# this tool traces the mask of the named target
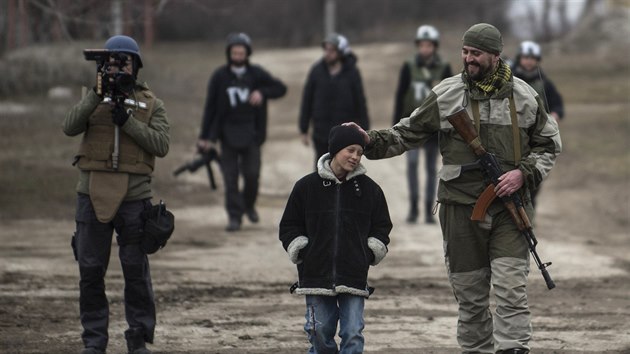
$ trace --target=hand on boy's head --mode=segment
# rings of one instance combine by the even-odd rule
[[[363,136],[365,140],[366,145],[370,143],[370,139],[366,131],[357,124],[358,123],[352,122],[345,122],[347,123],[342,123],[343,126],[350,126],[356,128]]]

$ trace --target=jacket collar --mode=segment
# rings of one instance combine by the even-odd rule
[[[335,175],[330,166],[330,162],[332,158],[328,152],[320,157],[317,163],[317,171],[320,177],[324,179],[333,181],[338,184],[344,183],[335,176]],[[365,174],[367,171],[365,167],[360,163],[355,169],[355,170],[348,173],[346,177],[346,181],[347,181],[357,176]]]

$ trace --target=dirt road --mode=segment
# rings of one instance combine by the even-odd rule
[[[312,161],[312,150],[301,145],[295,133],[295,118],[281,112],[298,98],[305,69],[298,73],[284,71],[292,91],[285,103],[272,104],[272,113],[284,118],[270,124],[270,138],[264,148],[262,183],[259,205],[260,224],[245,223],[242,231],[231,235],[223,231],[226,221],[221,192],[210,192],[203,172],[173,180],[169,172],[189,156],[189,142],[177,135],[169,158],[159,162],[155,183],[158,196],[165,197],[177,218],[176,232],[165,249],[150,257],[159,316],[154,353],[304,353],[308,345],[303,330],[304,299],[288,293],[288,286],[296,279],[296,272],[277,239],[277,226],[292,182],[309,171]],[[566,111],[571,120],[563,124],[564,153],[542,191],[535,225],[542,259],[554,261],[550,271],[558,287],[549,292],[536,269],[530,274],[529,299],[533,315],[534,337],[531,343],[534,353],[630,353],[630,255],[628,244],[628,160],[609,152],[628,145],[625,140],[628,103],[620,100],[613,104],[582,104],[570,100]],[[405,160],[401,157],[380,161],[364,161],[369,173],[385,190],[394,224],[389,256],[370,272],[370,283],[378,289],[366,304],[366,353],[457,353],[456,332],[457,307],[446,279],[439,226],[421,224],[407,225],[404,221],[406,214]],[[3,218],[0,235],[0,353],[74,353],[81,349],[78,307],[78,269],[68,244],[74,228],[71,212],[64,217]],[[115,245],[106,282],[111,308],[109,353],[124,353],[124,315],[122,301],[123,283]],[[386,126],[389,119],[390,100],[383,109],[375,98],[371,107],[373,116],[381,116],[375,125]],[[594,149],[583,149],[587,132],[595,133],[594,140],[612,145],[605,155]],[[376,72],[385,63],[363,56],[363,72]],[[274,54],[258,57],[274,71],[282,69],[270,59]],[[372,87],[384,79],[367,74],[365,86]],[[293,60],[303,60],[316,51],[293,52]],[[593,112],[610,118],[608,125],[592,120]],[[183,108],[173,103],[170,116],[183,115]],[[601,172],[601,165],[617,170],[616,174]],[[384,53],[398,48],[386,47]],[[374,48],[357,48],[366,52]],[[58,159],[59,152],[50,153]]]

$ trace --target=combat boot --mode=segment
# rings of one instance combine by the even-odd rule
[[[131,328],[125,331],[125,338],[127,342],[128,354],[152,354],[152,352],[146,348],[145,343],[143,330],[140,328]]]
[[[228,225],[227,225],[225,230],[229,232],[232,232],[240,230],[241,226],[241,220],[237,218],[230,218],[229,221]]]
[[[253,207],[246,210],[246,214],[251,223],[258,223],[260,218],[259,219],[259,215],[257,212],[254,207]]]
[[[418,203],[417,198],[412,198],[410,202],[410,210],[407,219],[406,218],[407,223],[412,224],[416,223],[417,221],[418,216],[419,212],[418,207]]]
[[[105,354],[105,351],[92,347],[87,347],[82,350],[80,354]]]

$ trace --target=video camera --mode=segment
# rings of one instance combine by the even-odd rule
[[[135,83],[135,79],[133,75],[123,71],[123,69],[128,63],[127,54],[120,52],[103,49],[85,49],[83,52],[86,60],[91,61],[96,61],[97,65],[97,76],[96,93],[101,96],[106,95],[116,102],[121,102],[130,95],[133,90]],[[110,67],[116,67],[120,70],[116,72],[110,72]]]
[[[210,163],[211,161],[215,160],[220,164],[220,158],[218,154],[216,149],[211,149],[207,152],[200,152],[199,156],[192,161],[190,161],[177,168],[173,173],[175,177],[184,172],[185,171],[192,173],[196,172],[199,168],[205,165],[207,170],[210,185],[213,190],[216,190],[217,188],[213,172]]]

